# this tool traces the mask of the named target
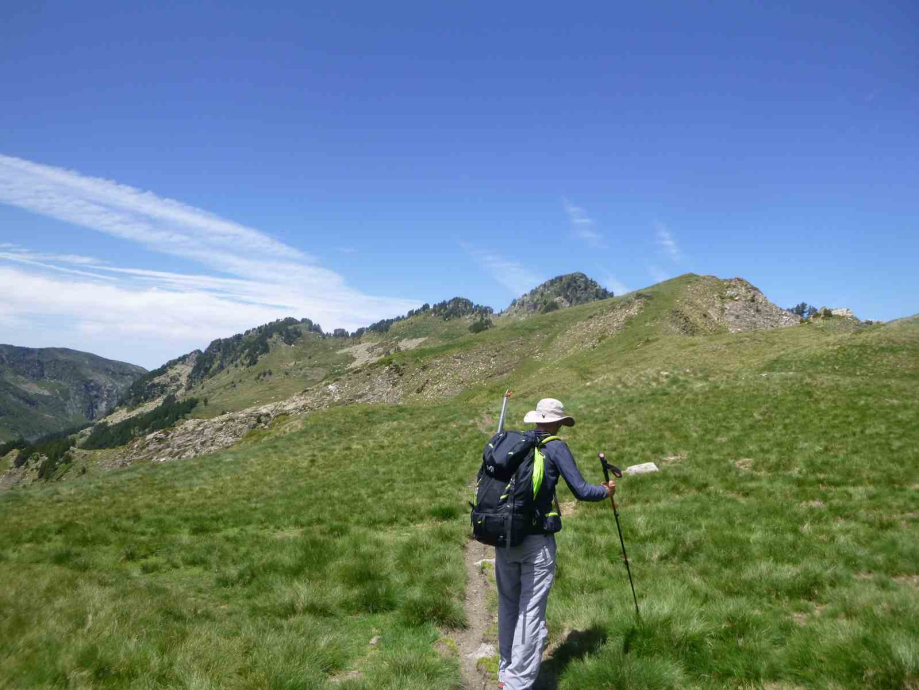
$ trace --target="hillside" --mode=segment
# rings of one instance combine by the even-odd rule
[[[125,447],[86,455],[85,463],[68,466],[72,472],[125,466],[134,462],[192,457],[233,445],[255,429],[267,429],[276,419],[359,402],[398,403],[447,399],[482,381],[506,377],[521,367],[540,371],[585,350],[591,349],[628,327],[629,338],[726,333],[787,327],[801,320],[772,304],[753,286],[739,278],[726,280],[688,275],[621,298],[589,301],[579,307],[563,307],[545,314],[531,311],[494,316],[489,309],[458,297],[368,327],[351,336],[326,336],[309,319],[277,321],[213,343],[202,353],[195,351],[137,379],[125,397],[126,404],[104,420],[115,432],[106,436],[122,440],[126,426],[138,439]],[[169,393],[193,404],[192,419],[168,429],[144,422]],[[473,333],[469,327],[484,316],[491,316],[489,331]],[[27,465],[21,470],[22,479],[36,475]],[[569,283],[555,279],[545,284],[558,288]],[[572,274],[573,284],[583,286],[582,274]],[[527,295],[545,294],[538,288]]]
[[[34,349],[0,344],[0,442],[20,436],[32,439],[51,433],[86,424],[104,417],[116,404],[127,388],[146,371],[143,367],[102,358],[92,354],[63,348]]]
[[[919,329],[881,324],[840,330],[828,319],[799,325],[778,314],[749,282],[688,275],[627,295],[522,318],[495,316],[493,328],[472,334],[467,321],[414,314],[371,336],[276,344],[251,367],[227,366],[209,382],[234,373],[237,395],[254,395],[258,368],[322,353],[330,373],[289,398],[213,418],[194,418],[123,448],[76,451],[64,483],[42,483],[0,494],[0,609],[0,675],[9,687],[46,687],[85,677],[95,687],[302,687],[353,690],[441,687],[494,687],[491,680],[461,675],[465,655],[494,640],[486,625],[476,640],[463,626],[490,606],[480,582],[482,551],[467,545],[469,488],[507,387],[514,389],[507,419],[516,428],[540,396],[558,396],[579,422],[567,439],[588,481],[599,482],[598,450],[620,467],[655,461],[660,473],[620,480],[617,501],[643,619],[637,626],[609,504],[580,504],[560,485],[564,530],[558,535],[559,568],[549,607],[550,646],[540,687],[649,689],[767,687],[904,688],[919,682],[916,517],[919,513]],[[359,360],[353,347],[380,346]]]

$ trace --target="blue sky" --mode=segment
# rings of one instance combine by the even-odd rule
[[[799,302],[850,307],[862,318],[890,319],[919,312],[919,40],[919,10],[914,3],[494,3],[180,4],[87,3],[5,7],[0,40],[0,342],[31,346],[69,346],[152,367],[211,340],[281,316],[309,316],[327,328],[352,328],[457,294],[501,309],[522,292],[557,274],[580,270],[619,293],[687,272],[749,279],[782,307]]]

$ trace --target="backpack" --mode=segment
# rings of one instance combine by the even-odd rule
[[[547,442],[559,439],[556,435],[539,440],[535,431],[504,431],[493,436],[484,448],[482,465],[478,473],[471,513],[473,536],[481,543],[503,547],[519,545],[527,534],[554,533],[561,529],[560,513],[554,496],[555,509],[544,513],[538,506],[546,503],[546,488],[544,484],[545,458],[541,449]]]

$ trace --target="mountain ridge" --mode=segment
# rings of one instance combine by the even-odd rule
[[[134,405],[120,407],[102,422],[115,425],[138,415],[148,415],[169,395],[198,402],[187,419],[168,429],[137,429],[135,440],[121,448],[104,451],[104,466],[110,468],[141,462],[195,457],[234,445],[254,433],[264,433],[286,418],[296,419],[328,408],[356,404],[428,404],[463,395],[526,370],[551,372],[591,353],[642,347],[659,339],[711,337],[788,328],[802,320],[771,303],[755,286],[740,278],[725,279],[687,274],[620,297],[585,300],[583,304],[542,311],[528,306],[522,314],[492,314],[494,326],[483,332],[470,332],[469,325],[482,315],[466,300],[447,300],[440,305],[462,306],[463,313],[444,318],[449,309],[421,309],[358,336],[337,336],[319,333],[315,324],[288,319],[263,326],[215,342],[208,375],[193,379],[189,374],[203,362],[201,351],[193,351],[140,378],[132,388]],[[548,296],[538,288],[528,293],[541,302]],[[579,281],[577,286],[593,290],[597,283]],[[257,338],[258,354],[251,357]]]

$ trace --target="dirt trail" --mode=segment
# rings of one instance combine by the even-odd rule
[[[489,630],[493,628],[496,618],[488,609],[487,603],[489,590],[494,586],[489,577],[488,570],[481,567],[483,560],[494,563],[494,548],[469,540],[465,549],[465,563],[467,575],[467,587],[464,605],[468,624],[467,628],[455,634],[454,638],[458,646],[464,681],[465,690],[497,690],[497,685],[487,674],[477,668],[479,658],[493,656],[498,652],[494,641],[487,641],[489,637]]]

